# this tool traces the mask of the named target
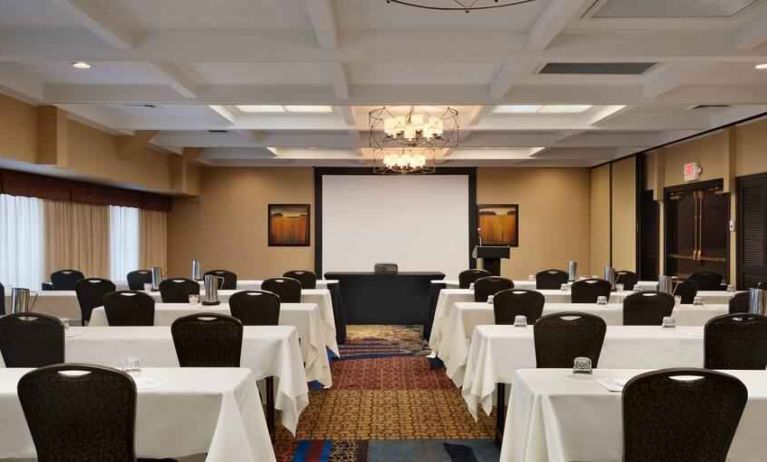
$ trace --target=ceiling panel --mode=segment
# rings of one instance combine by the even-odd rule
[[[387,85],[394,84],[431,85],[468,84],[466,85],[486,84],[490,82],[497,72],[499,65],[495,63],[460,63],[438,62],[389,62],[385,63],[364,63],[347,65],[350,82],[356,84],[374,84]]]
[[[66,14],[62,14],[62,10],[56,7],[53,1],[47,0],[0,0],[0,26],[29,27],[74,27],[78,25],[76,21]]]
[[[707,17],[728,17],[737,14],[758,0],[605,0],[592,16],[596,18],[684,18]]]
[[[323,63],[307,63],[288,62],[284,63],[195,63],[191,65],[197,76],[204,84],[234,85],[289,85],[293,84],[300,85],[327,85],[332,83],[330,65]]]
[[[152,84],[162,84],[167,83],[167,78],[151,64],[143,62],[88,62],[92,65],[92,69],[75,69],[69,61],[34,61],[16,64],[24,71],[32,73],[47,83],[62,84],[124,84],[129,85]]]

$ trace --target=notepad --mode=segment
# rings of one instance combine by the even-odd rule
[[[612,392],[621,392],[629,379],[621,378],[599,378],[595,380],[609,391]]]

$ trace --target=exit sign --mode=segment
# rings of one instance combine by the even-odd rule
[[[696,162],[684,163],[683,169],[684,181],[694,181],[699,179],[702,173],[702,169],[699,164]]]

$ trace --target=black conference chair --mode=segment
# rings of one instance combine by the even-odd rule
[[[696,283],[699,291],[705,291],[722,290],[722,286],[723,276],[717,273],[706,271],[699,272],[693,272],[687,279]]]
[[[490,295],[494,295],[503,290],[515,288],[512,280],[497,276],[485,276],[474,281],[474,297],[476,302],[485,302]]]
[[[767,317],[761,315],[738,313],[718,316],[708,321],[704,329],[704,367],[708,369],[754,370],[764,370],[767,365]]]
[[[294,278],[282,277],[277,278],[271,278],[264,280],[261,286],[262,290],[271,292],[276,294],[279,296],[281,303],[300,303],[302,286],[300,281]]]
[[[674,297],[670,294],[654,291],[643,291],[628,296],[624,299],[623,306],[623,325],[662,325],[664,317],[672,315],[675,303]]]
[[[204,273],[204,275],[212,275],[224,278],[222,286],[218,287],[223,290],[237,290],[237,282],[238,278],[236,273],[227,270],[219,269],[217,270],[211,270]]]
[[[95,307],[102,306],[104,302],[104,298],[107,294],[116,290],[116,285],[109,280],[100,278],[86,278],[77,282],[75,286],[75,290],[80,308],[83,325],[90,321],[92,311]]]
[[[243,335],[243,324],[237,319],[231,316],[209,313],[201,313],[181,317],[175,320],[171,327],[171,331],[180,367],[239,367],[241,355]]]
[[[592,278],[575,281],[571,288],[571,303],[597,303],[598,297],[603,296],[609,300],[611,292],[611,286],[610,282],[603,279]]]
[[[50,274],[52,290],[74,290],[77,282],[85,278],[84,274],[78,270],[70,269],[63,269]]]
[[[578,357],[587,357],[591,359],[593,369],[597,368],[606,331],[606,323],[602,318],[591,314],[572,311],[574,312],[560,312],[542,316],[534,325],[534,340],[536,356],[536,363],[538,368],[573,368],[574,359]]]
[[[697,295],[698,289],[697,283],[693,281],[688,279],[688,280],[678,283],[674,290],[674,296],[681,296],[681,304],[692,304],[696,295]]]
[[[730,314],[741,313],[748,313],[750,305],[750,296],[748,292],[740,292],[733,295],[728,302]]]
[[[311,271],[305,270],[292,270],[284,273],[282,276],[295,279],[299,281],[303,289],[315,289],[317,282],[317,277],[315,273]]]
[[[679,462],[724,462],[748,398],[748,391],[744,384],[735,377],[719,372],[697,369],[680,368],[660,370],[641,374],[628,381],[622,392],[624,462],[670,461]]]
[[[634,288],[638,282],[638,275],[634,272],[625,270],[621,270],[616,272],[616,283],[623,284],[625,290],[629,291],[634,289]]]
[[[159,286],[162,303],[189,303],[189,295],[199,295],[200,291],[200,284],[196,281],[186,278],[174,278],[162,280]]]
[[[10,314],[0,317],[0,352],[7,367],[35,368],[55,364],[63,363],[65,359],[65,328],[62,322],[57,318],[46,314],[29,312]]]
[[[229,300],[229,304],[232,316],[241,321],[243,325],[278,325],[280,313],[280,298],[275,293],[264,291],[253,290],[251,291],[241,291],[232,295]]]
[[[547,270],[541,271],[536,274],[536,288],[539,290],[557,290],[561,288],[562,284],[565,284],[569,282],[569,276],[567,272],[556,269],[549,269]]]
[[[495,324],[500,325],[513,325],[516,315],[522,315],[526,316],[528,323],[532,324],[541,317],[546,298],[539,292],[530,290],[514,289],[506,289],[495,294],[493,299]]]
[[[131,377],[125,373],[105,367],[81,364],[62,364],[40,368],[25,374],[18,382],[18,396],[40,461],[132,461],[136,461],[135,452],[136,385]]]
[[[488,277],[493,275],[488,271],[483,269],[468,269],[459,273],[459,288],[464,289],[468,289],[476,280],[484,277]]]
[[[110,326],[153,326],[155,315],[155,301],[151,296],[143,292],[127,290],[129,291],[118,291],[107,294],[104,298],[104,308],[107,319]]]
[[[5,313],[5,291],[4,287],[2,283],[0,283],[0,315],[4,315]]]
[[[146,284],[151,284],[152,280],[152,274],[150,270],[135,270],[128,273],[126,279],[127,277],[128,286],[130,290],[144,290]]]

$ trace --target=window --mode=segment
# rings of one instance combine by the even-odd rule
[[[114,281],[125,281],[128,272],[139,269],[139,209],[130,207],[110,206],[110,249],[109,253],[110,267],[110,278]]]
[[[0,194],[0,281],[7,289],[11,287],[23,287],[35,290],[40,290],[44,275],[44,247],[43,234],[44,224],[43,203],[42,199],[4,195]]]

